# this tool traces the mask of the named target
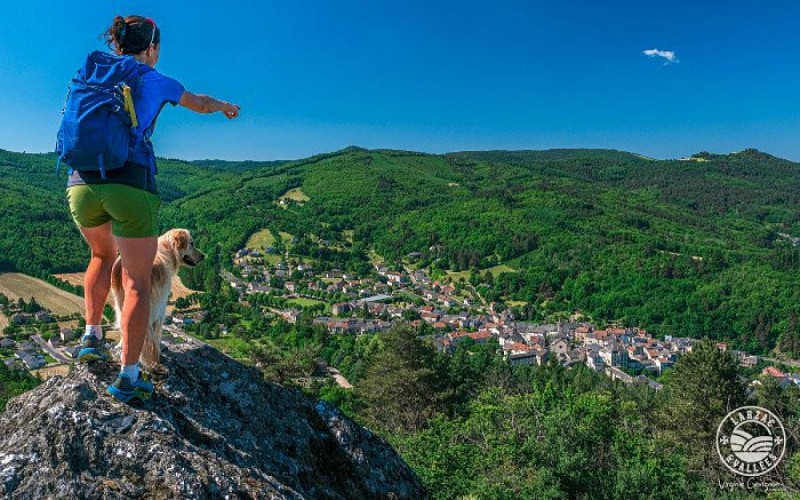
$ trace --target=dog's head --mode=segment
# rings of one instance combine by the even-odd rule
[[[178,265],[185,265],[189,267],[193,267],[199,263],[205,258],[204,254],[195,248],[193,239],[189,231],[185,229],[173,229],[168,231],[158,239],[160,246],[172,252],[176,255],[178,261]]]

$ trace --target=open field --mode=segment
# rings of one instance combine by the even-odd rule
[[[179,276],[175,276],[172,283],[171,294],[171,301],[188,296],[193,293],[197,293],[197,291],[187,288],[181,281]],[[77,272],[75,273],[65,273],[53,275],[56,277],[73,285],[83,285],[84,272]],[[106,303],[113,304],[110,293]]]
[[[513,273],[518,271],[504,264],[503,264],[489,268],[480,270],[480,273],[483,274],[487,271],[491,272],[495,276],[505,272],[508,273]],[[458,281],[462,276],[465,280],[469,280],[470,272],[469,270],[466,271],[456,272],[448,271],[446,276],[454,281]]]
[[[0,291],[11,299],[16,300],[20,297],[27,301],[32,297],[43,306],[49,309],[56,315],[67,315],[84,311],[83,298],[64,291],[39,279],[18,273],[1,273],[0,278]]]
[[[74,286],[83,286],[83,282],[84,272],[76,272],[74,273],[68,273],[54,274],[53,276]]]
[[[325,304],[326,302],[318,300],[306,298],[296,298],[288,300],[289,303],[299,305],[297,306],[306,307],[311,306],[319,304]]]
[[[284,245],[287,249],[290,249],[293,245],[292,241],[293,235],[289,233],[282,231],[278,233],[281,238]]]
[[[4,329],[7,325],[8,327],[8,319],[4,314],[0,313],[0,330]]]
[[[251,235],[251,236],[245,246],[250,249],[257,250],[263,253],[265,248],[275,245],[275,238],[268,229],[263,229]],[[264,254],[263,255],[264,260],[273,265],[281,261],[282,259],[281,255],[275,254]],[[289,242],[291,239],[291,235],[289,235]],[[280,233],[283,234],[288,235],[288,233]],[[288,242],[284,241],[284,245]]]
[[[44,380],[48,379],[55,376],[59,376],[64,377],[68,375],[71,369],[71,365],[63,364],[55,366],[47,367],[29,371],[30,373]]]
[[[309,201],[310,199],[302,190],[301,188],[295,188],[288,191],[281,196],[280,199],[289,199],[301,203]]]
[[[183,284],[179,276],[175,276],[172,282],[171,295],[170,300],[173,301],[179,298],[183,298],[194,293],[201,293],[198,291],[190,289]]]
[[[263,229],[251,235],[246,244],[246,248],[262,251],[265,247],[269,247],[274,245],[275,239],[271,233],[268,229]]]
[[[295,188],[288,191],[279,197],[278,201],[276,202],[280,208],[288,209],[288,205],[287,201],[290,200],[295,202],[302,206],[306,202],[311,199],[303,192],[301,188]]]
[[[104,337],[109,341],[117,343],[121,341],[121,331],[117,330],[110,329],[105,331]]]
[[[247,341],[228,335],[215,339],[203,339],[204,342],[210,345],[237,360],[245,360],[249,358],[249,354],[252,348],[250,344]]]
[[[200,293],[200,292],[187,288],[181,281],[179,276],[175,276],[173,279],[170,298],[166,310],[166,314],[172,314],[174,307],[175,301],[179,298],[183,298],[194,293]]]
[[[282,257],[281,255],[273,254],[268,254],[263,257],[265,261],[271,264],[271,265],[275,265],[284,259]]]
[[[80,328],[80,325],[79,320],[75,319],[70,319],[72,320],[64,321],[58,321],[57,324],[59,328],[69,328],[73,330],[76,330]]]
[[[684,254],[679,253],[662,250],[655,250],[658,252],[664,254],[675,256],[681,256]],[[702,261],[704,257],[696,256],[690,256],[692,260],[697,261]]]
[[[368,252],[368,256],[370,260],[370,262],[374,265],[383,265],[384,263],[384,258],[379,255],[372,250],[370,249]]]

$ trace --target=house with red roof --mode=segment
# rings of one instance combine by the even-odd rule
[[[788,375],[773,366],[768,366],[761,371],[763,375],[771,376],[777,378],[784,379]]]

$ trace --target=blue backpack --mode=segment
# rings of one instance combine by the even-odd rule
[[[104,179],[105,173],[125,165],[136,139],[138,121],[131,96],[137,93],[143,75],[152,69],[147,65],[138,63],[132,56],[118,56],[96,50],[87,57],[86,63],[72,80],[63,111],[63,117],[57,136],[56,151],[58,158],[56,169],[58,173],[62,161],[73,170],[99,172]]]

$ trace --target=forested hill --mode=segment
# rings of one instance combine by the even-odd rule
[[[574,160],[610,160],[621,162],[631,160],[635,161],[649,158],[636,154],[616,150],[594,149],[550,149],[548,150],[518,150],[508,151],[504,150],[482,151],[470,151],[450,153],[449,156],[463,157],[478,160],[516,164],[537,161]]]
[[[578,150],[465,152],[442,155],[352,148],[287,163],[248,163],[160,161],[159,183],[164,203],[162,226],[188,226],[213,256],[186,279],[194,286],[215,286],[212,266],[227,264],[231,252],[243,245],[254,231],[267,228],[297,236],[292,252],[314,258],[324,266],[368,271],[372,251],[391,262],[411,252],[422,252],[421,263],[435,271],[464,271],[488,299],[512,304],[520,317],[534,319],[563,317],[580,312],[598,322],[615,320],[663,333],[732,340],[735,346],[762,352],[779,345],[800,356],[796,317],[800,312],[800,250],[785,235],[800,237],[800,165],[753,150],[727,155],[701,153],[684,160],[658,161],[630,153],[606,150]],[[56,179],[51,156],[0,152],[0,208],[4,217],[0,235],[0,264],[25,272],[78,270],[85,264],[86,249],[71,224],[63,200],[64,173]],[[277,202],[284,194],[298,187],[308,200]],[[487,268],[512,272],[489,274]]]

